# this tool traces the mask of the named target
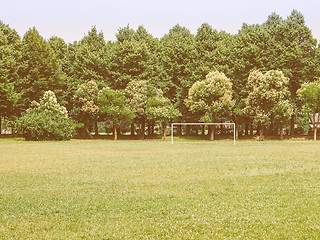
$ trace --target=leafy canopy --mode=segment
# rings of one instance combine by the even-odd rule
[[[226,77],[223,73],[217,71],[213,72],[210,72],[203,81],[198,81],[190,88],[187,100],[185,102],[187,107],[195,114],[201,116],[199,121],[208,122],[216,122],[221,121],[230,114],[233,107],[235,103],[232,99],[232,84],[230,79]]]
[[[49,91],[51,90],[45,92],[39,103],[35,101],[32,102],[30,107],[18,120],[16,124],[17,130],[26,140],[33,140],[37,141],[42,140],[69,140],[74,136],[75,132],[75,126],[73,122],[69,119],[67,110],[57,102],[57,99],[53,91]]]

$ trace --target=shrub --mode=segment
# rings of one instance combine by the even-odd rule
[[[40,103],[33,101],[30,108],[17,120],[16,125],[17,131],[27,140],[41,141],[42,140],[70,140],[75,134],[75,125],[71,119],[69,119],[67,110],[57,102],[55,95],[52,91],[46,91],[40,101]]]

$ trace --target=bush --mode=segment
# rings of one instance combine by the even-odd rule
[[[30,108],[17,120],[16,125],[17,131],[27,140],[41,141],[42,140],[70,140],[75,134],[75,125],[72,120],[69,119],[67,110],[58,103],[54,93],[51,91],[47,91],[42,98],[39,103],[33,101]]]

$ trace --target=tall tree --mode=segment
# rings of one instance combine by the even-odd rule
[[[61,64],[62,65],[68,50],[68,46],[66,42],[61,38],[54,36],[48,40],[49,45],[50,45],[51,49],[52,48]]]
[[[151,97],[155,96],[157,90],[146,81],[144,80],[134,80],[129,83],[128,84],[125,90],[128,105],[135,114],[136,117],[135,120],[141,127],[140,128],[140,138],[144,140],[145,134],[145,129],[147,117],[147,104]]]
[[[184,104],[184,99],[187,97],[189,88],[192,86],[195,81],[192,75],[193,69],[193,65],[195,61],[196,55],[195,42],[195,38],[187,28],[177,25],[170,29],[168,34],[161,38],[161,44],[160,61],[163,68],[165,72],[163,79],[162,88],[164,95],[170,99],[179,110],[183,116],[187,115],[188,110]]]
[[[223,72],[227,74],[229,70],[230,45],[232,40],[232,36],[223,31],[219,32],[211,27],[209,24],[205,23],[206,24],[202,24],[200,28],[199,27],[195,36],[195,46],[197,55],[195,61],[194,65],[193,78],[198,81],[204,79],[206,75],[210,72],[214,71],[218,71]]]
[[[147,80],[147,73],[148,61],[150,53],[146,44],[139,42],[135,40],[126,40],[122,42],[117,42],[113,52],[112,58],[110,64],[110,76],[112,87],[116,89],[124,89],[128,83],[134,80]]]
[[[19,84],[19,89],[22,93],[24,109],[28,107],[31,101],[39,99],[46,90],[54,90],[58,98],[62,97],[63,93],[66,89],[60,65],[57,57],[50,45],[39,33],[35,27],[27,31],[22,40],[22,63],[23,65],[20,72],[21,80]]]
[[[246,106],[245,111],[248,115],[252,117],[254,124],[260,127],[260,135],[259,140],[264,140],[264,130],[265,126],[269,124],[273,119],[279,123],[280,127],[281,138],[283,138],[283,125],[289,121],[293,113],[293,107],[290,101],[290,93],[288,88],[289,80],[290,79],[286,78],[282,72],[278,70],[271,70],[263,74],[259,71],[255,70],[250,73],[247,84],[247,88],[249,92],[248,96],[246,99]]]
[[[159,41],[146,31],[146,29],[141,26],[139,26],[136,32],[128,26],[125,28],[121,28],[116,35],[117,37],[117,41],[113,49],[109,66],[109,71],[111,83],[111,86],[116,89],[124,89],[128,83],[134,80],[145,80],[155,82],[158,78],[157,76],[158,66],[156,54],[159,45]]]
[[[19,77],[18,73],[20,65],[21,47],[21,41],[20,37],[14,29],[12,29],[7,25],[0,21],[0,135],[1,133],[2,121],[2,117],[10,117],[13,115],[17,115],[17,101],[21,98],[17,88]]]
[[[316,80],[320,75],[318,63],[319,61],[316,54],[317,50],[317,41],[313,36],[311,30],[306,26],[304,17],[301,13],[294,9],[289,17],[283,21],[273,13],[265,24],[269,33],[272,37],[272,46],[274,46],[273,57],[274,58],[269,60],[277,63],[276,68],[283,71],[286,77],[289,77],[289,89],[291,94],[291,98],[294,103],[296,103],[296,93],[303,83]],[[291,132],[293,135],[294,125],[294,118],[292,118],[291,125]]]
[[[186,104],[194,114],[201,116],[200,120],[204,122],[211,123],[215,123],[224,120],[231,115],[231,111],[235,103],[232,99],[232,84],[230,79],[225,76],[225,74],[215,71],[216,72],[211,72],[207,75],[205,80],[199,81],[193,84],[189,91],[188,97],[185,102]],[[211,128],[210,140],[214,140],[214,125]]]
[[[98,86],[96,82],[92,80],[86,83],[81,84],[76,92],[75,91],[74,98],[74,107],[71,113],[73,117],[81,123],[83,124],[83,128],[85,132],[89,138],[93,138],[90,133],[90,129],[93,123],[99,117],[100,109],[99,111],[98,100],[99,90]]]
[[[68,88],[67,92],[68,96],[68,108],[72,110],[73,104],[73,96],[81,84],[89,83],[87,82],[92,81],[97,83],[100,88],[104,87],[109,85],[108,65],[109,57],[111,49],[112,43],[106,43],[102,32],[98,33],[96,27],[92,27],[88,33],[79,42],[75,42],[68,45],[67,52],[64,59],[62,64],[62,68],[65,73],[67,77],[67,82]]]

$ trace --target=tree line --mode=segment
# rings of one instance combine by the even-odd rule
[[[129,126],[132,134],[138,133],[142,139],[147,134],[153,134],[155,125],[161,125],[165,136],[165,126],[172,121],[183,122],[235,122],[237,126],[237,136],[259,132],[262,140],[264,134],[283,136],[283,128],[293,135],[308,131],[310,120],[316,132],[317,127],[316,114],[319,110],[317,103],[320,72],[320,58],[318,42],[313,36],[311,30],[307,27],[303,15],[294,9],[289,16],[285,19],[273,12],[263,24],[244,24],[237,34],[232,35],[215,29],[207,23],[202,24],[194,35],[185,27],[176,25],[160,39],[154,37],[141,25],[135,30],[128,27],[120,28],[116,34],[116,42],[105,41],[103,34],[94,27],[79,41],[68,44],[61,38],[54,36],[47,40],[42,37],[35,27],[28,30],[22,38],[7,24],[0,22],[0,126],[3,119],[15,121],[25,115],[29,108],[41,110],[40,103],[46,104],[44,99],[50,99],[64,106],[68,114],[89,137],[91,129],[98,130],[97,122],[107,122],[112,126],[115,139],[122,129]],[[214,139],[214,129],[210,130],[210,138]]]

